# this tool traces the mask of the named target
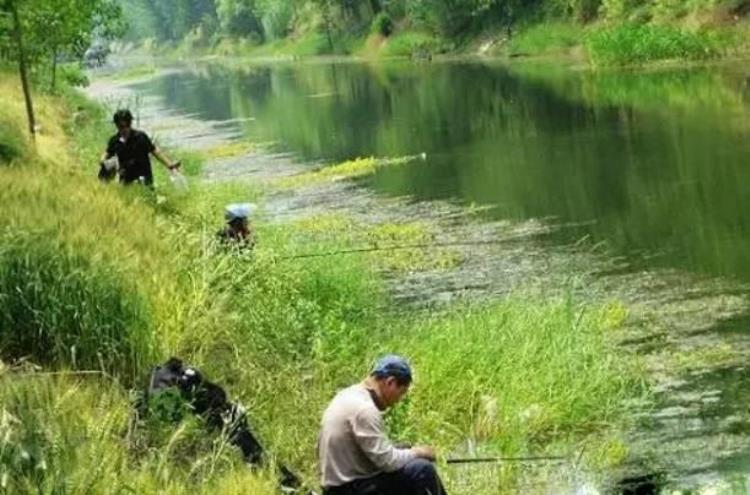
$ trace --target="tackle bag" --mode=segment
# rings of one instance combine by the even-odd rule
[[[139,406],[140,413],[144,416],[148,414],[149,405],[154,397],[167,391],[178,391],[182,398],[188,403],[195,414],[201,416],[209,427],[215,430],[222,430],[226,432],[231,443],[239,448],[245,461],[250,465],[261,466],[265,464],[266,460],[264,449],[250,429],[245,410],[241,405],[230,402],[226,393],[220,386],[207,380],[198,369],[186,365],[178,358],[170,358],[167,362],[154,368],[151,372],[149,382]],[[283,465],[278,465],[279,480],[283,493],[312,494],[301,489],[302,484],[298,476]]]

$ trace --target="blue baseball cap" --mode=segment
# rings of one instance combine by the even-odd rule
[[[230,204],[225,207],[225,217],[228,221],[232,221],[240,219],[245,219],[253,215],[257,209],[257,205],[250,203],[237,203],[233,204]]]
[[[397,377],[411,381],[413,377],[411,366],[406,359],[397,355],[391,354],[382,357],[376,362],[370,374],[377,377]]]

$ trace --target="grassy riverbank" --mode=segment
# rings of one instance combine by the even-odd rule
[[[138,49],[136,53],[154,56],[161,60],[185,60],[222,58],[256,60],[296,60],[313,57],[340,56],[373,61],[401,58],[411,58],[417,61],[443,57],[479,56],[515,59],[549,59],[556,58],[597,68],[643,67],[667,63],[704,62],[746,57],[750,55],[750,23],[744,22],[737,25],[725,27],[691,28],[679,25],[621,24],[598,23],[584,26],[567,21],[552,20],[521,27],[510,40],[501,32],[489,32],[467,39],[458,44],[424,31],[403,31],[386,38],[378,35],[342,38],[332,49],[324,37],[315,33],[260,45],[238,40],[226,40],[215,46],[197,48],[178,44]],[[133,69],[132,74],[118,75],[118,79],[145,75],[154,70],[150,67]]]
[[[418,250],[394,261],[387,252],[291,260],[286,257],[300,253],[336,251],[363,241],[422,238],[428,228],[415,225],[384,225],[363,234],[363,226],[325,217],[280,225],[261,215],[258,221],[259,246],[251,257],[225,253],[211,243],[214,231],[221,225],[221,206],[232,199],[262,202],[266,191],[248,185],[210,186],[195,180],[189,194],[169,189],[162,174],[157,193],[98,184],[94,164],[110,125],[102,110],[69,90],[62,97],[37,97],[42,131],[35,146],[24,136],[22,100],[15,79],[3,74],[0,78],[0,204],[6,213],[0,221],[0,378],[0,492],[51,492],[64,486],[70,493],[275,493],[270,473],[252,472],[240,465],[237,453],[219,437],[206,436],[198,419],[188,419],[178,426],[153,421],[132,425],[130,389],[141,385],[151,366],[175,354],[198,366],[247,406],[255,428],[267,446],[311,481],[315,480],[314,446],[319,416],[335,390],[361,378],[371,361],[382,352],[401,352],[412,359],[419,375],[411,399],[391,415],[390,424],[397,437],[436,444],[444,455],[460,451],[469,439],[487,453],[516,454],[575,449],[584,439],[590,444],[585,461],[594,466],[620,462],[627,454],[615,435],[624,421],[624,402],[645,393],[635,360],[609,344],[628,312],[619,304],[584,305],[568,297],[548,299],[529,291],[491,304],[449,307],[446,311],[406,313],[392,305],[380,271],[437,268],[424,260],[433,254]],[[443,468],[453,494],[492,493],[514,480],[513,469],[483,472],[469,486],[461,482],[462,473]],[[444,268],[458,263],[447,254]],[[327,180],[326,173],[308,179]],[[97,371],[78,375],[67,371]]]

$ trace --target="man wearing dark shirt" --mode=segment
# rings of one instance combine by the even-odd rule
[[[153,176],[150,158],[152,153],[172,174],[176,174],[180,164],[171,161],[160,149],[155,146],[147,134],[141,131],[132,128],[133,116],[129,110],[120,110],[115,113],[113,120],[118,132],[109,140],[107,148],[102,158],[102,170],[105,171],[105,162],[116,155],[119,166],[119,179],[122,184],[130,184],[137,181],[149,186],[153,185]]]

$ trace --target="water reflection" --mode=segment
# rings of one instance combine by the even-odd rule
[[[140,88],[166,98],[168,106],[216,120],[251,117],[256,120],[242,123],[244,135],[251,141],[274,142],[305,160],[343,160],[358,156],[398,156],[428,152],[428,162],[384,170],[371,180],[371,186],[387,194],[427,198],[459,198],[468,202],[498,205],[495,214],[505,218],[557,218],[560,222],[586,224],[577,229],[565,229],[566,241],[588,236],[645,263],[750,281],[750,187],[750,93],[740,66],[655,72],[601,74],[538,66],[506,67],[498,64],[460,63],[417,65],[398,63],[378,65],[321,63],[250,66],[239,70],[205,66],[194,72],[169,75]]]

